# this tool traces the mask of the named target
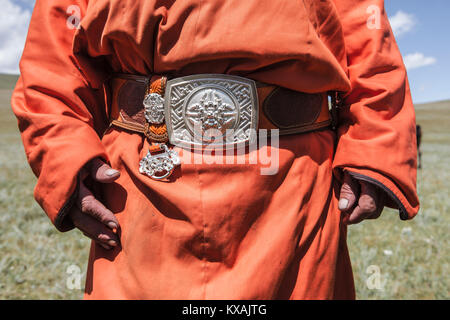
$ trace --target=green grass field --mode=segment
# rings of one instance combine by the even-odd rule
[[[449,274],[450,176],[450,101],[417,105],[417,120],[422,126],[424,132],[422,149],[423,157],[423,168],[418,175],[418,185],[422,208],[420,214],[412,221],[404,222],[399,219],[397,213],[386,209],[380,219],[351,227],[349,233],[349,247],[352,258],[358,299],[449,299],[450,279]],[[0,299],[81,299],[83,290],[67,289],[66,282],[68,277],[67,268],[72,265],[78,266],[85,272],[90,242],[78,230],[63,234],[56,231],[40,208],[33,200],[34,177],[27,163],[14,117],[9,106],[11,91],[17,76],[0,76]],[[380,270],[380,286],[373,287],[369,285],[373,279],[372,270]]]

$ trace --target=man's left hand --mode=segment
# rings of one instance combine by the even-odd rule
[[[366,219],[377,219],[381,214],[385,204],[385,193],[374,185],[368,182],[362,181],[355,179],[346,171],[344,177],[344,182],[341,188],[339,202],[339,208],[345,216],[343,221],[347,224],[356,224]]]

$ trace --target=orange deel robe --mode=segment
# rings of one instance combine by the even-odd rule
[[[398,208],[402,219],[413,218],[419,207],[415,184],[416,170],[415,117],[404,67],[381,0],[272,1],[268,0],[194,0],[172,1],[148,0],[37,0],[21,63],[21,75],[12,99],[29,162],[38,179],[34,196],[61,232],[73,227],[66,215],[72,203],[80,168],[93,157],[102,157],[122,173],[116,183],[100,187],[103,201],[117,216],[122,228],[120,248],[108,251],[93,243],[89,262],[85,297],[104,299],[311,299],[354,298],[353,278],[346,243],[346,229],[337,206],[339,183],[343,169],[376,184],[388,193],[391,206]],[[260,165],[236,164],[182,164],[174,181],[166,183],[152,180],[138,172],[139,161],[146,152],[142,136],[108,128],[109,94],[107,80],[113,72],[148,75],[170,73],[180,76],[201,73],[221,73],[237,75],[309,93],[336,90],[345,92],[345,105],[339,113],[338,143],[335,147],[336,134],[331,130],[281,137],[279,145],[279,169],[277,175],[260,175]],[[81,24],[78,30],[68,29],[67,22],[74,4],[81,10]],[[369,5],[380,7],[379,28],[368,28]]]

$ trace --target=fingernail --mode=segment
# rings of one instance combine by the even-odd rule
[[[112,176],[117,175],[119,172],[117,170],[113,169],[107,169],[105,172],[106,175],[111,177]]]
[[[339,200],[339,202],[338,206],[340,210],[344,210],[347,209],[349,202],[349,200],[344,198],[343,198]]]
[[[107,224],[110,229],[117,229],[118,227],[116,223],[112,222],[108,222],[108,224]]]
[[[114,247],[117,246],[117,242],[113,240],[109,240],[108,243],[109,245]]]

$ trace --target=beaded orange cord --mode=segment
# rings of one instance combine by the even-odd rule
[[[159,124],[151,124],[147,123],[144,134],[150,140],[161,143],[167,142],[168,140],[167,128],[165,123]],[[165,86],[167,81],[167,78],[163,76],[153,81],[150,80],[148,86],[146,90],[146,95],[152,93],[156,93],[164,97]]]

